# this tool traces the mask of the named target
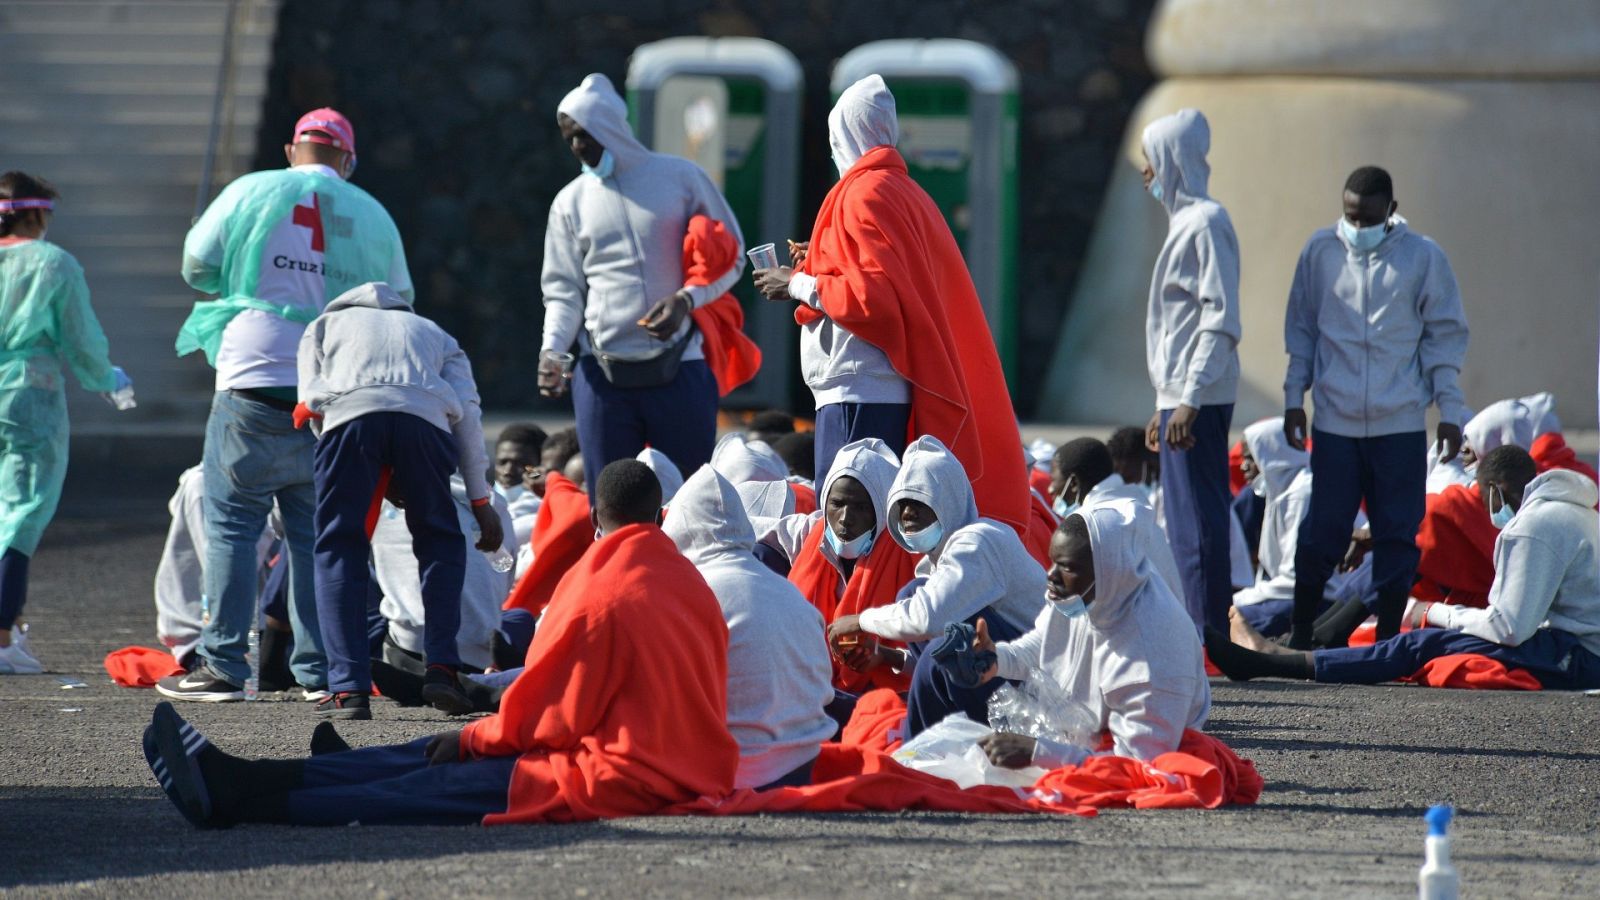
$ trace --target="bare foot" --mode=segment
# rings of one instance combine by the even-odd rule
[[[1257,652],[1268,653],[1281,653],[1283,648],[1262,635],[1240,614],[1237,608],[1231,606],[1229,610],[1230,630],[1230,639],[1237,645]]]

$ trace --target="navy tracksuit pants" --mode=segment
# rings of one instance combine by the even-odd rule
[[[647,388],[619,388],[609,383],[593,355],[583,355],[573,373],[572,396],[588,494],[592,504],[597,480],[604,467],[615,460],[635,458],[647,445],[665,454],[687,478],[710,460],[716,441],[719,393],[714,375],[705,360],[682,361],[673,381],[663,386]]]
[[[1007,681],[995,678],[974,688],[963,688],[952,684],[947,674],[930,655],[924,653],[929,641],[910,644],[908,664],[913,666],[912,679],[907,695],[906,739],[910,739],[952,713],[961,712],[974,722],[988,722],[988,697]],[[1026,630],[1015,626],[989,606],[964,621],[974,626],[980,617],[986,621],[990,638],[997,643],[1014,640],[1022,636]]]
[[[814,430],[814,482],[820,491],[837,452],[849,443],[868,438],[880,438],[897,458],[903,455],[907,444],[911,405],[899,403],[863,403],[843,402],[825,405],[817,409]]]
[[[306,760],[303,785],[287,794],[287,824],[310,825],[384,824],[417,825],[479,824],[484,816],[507,811],[508,792],[517,756],[497,757],[430,766],[424,749],[431,738],[425,737],[405,744],[371,747],[314,757]]]
[[[404,513],[419,566],[425,619],[424,650],[428,664],[461,665],[456,642],[460,624],[460,602],[465,576],[466,548],[449,482],[459,457],[450,434],[412,414],[386,411],[364,415],[323,433],[315,447],[314,476],[317,496],[314,553],[317,608],[328,662],[329,690],[365,693],[371,688],[367,609],[371,583],[370,550],[366,521],[384,466],[392,468],[390,487],[405,503]]]
[[[1471,653],[1490,657],[1510,667],[1525,669],[1532,673],[1546,689],[1585,690],[1600,688],[1600,657],[1585,649],[1575,634],[1551,628],[1542,628],[1520,646],[1508,647],[1449,629],[1423,628],[1410,630],[1369,646],[1321,650],[1314,652],[1315,681],[1329,683],[1375,684],[1410,676],[1430,660],[1447,655]]]
[[[1228,469],[1228,437],[1233,404],[1201,406],[1191,429],[1196,443],[1189,450],[1175,450],[1163,440],[1160,445],[1161,485],[1167,533],[1183,585],[1183,602],[1198,628],[1209,627],[1228,633],[1228,610],[1232,605],[1230,526],[1231,500]],[[1161,410],[1160,421],[1163,437],[1173,410]]]

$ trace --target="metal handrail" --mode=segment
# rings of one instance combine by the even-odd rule
[[[228,0],[217,79],[208,138],[194,208],[194,221],[199,219],[209,202],[212,189],[219,140],[222,133],[224,116],[231,121],[234,78],[233,63],[237,13],[240,0]],[[229,142],[231,148],[231,126]]]

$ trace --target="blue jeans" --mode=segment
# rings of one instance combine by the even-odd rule
[[[1583,647],[1576,635],[1552,628],[1541,628],[1519,646],[1509,647],[1444,628],[1421,628],[1402,633],[1369,646],[1321,650],[1314,652],[1315,680],[1326,683],[1376,684],[1412,675],[1429,661],[1447,655],[1472,653],[1490,657],[1507,666],[1527,670],[1536,677],[1544,688],[1560,690],[1586,690],[1600,688],[1600,658]]]
[[[315,577],[318,606],[328,660],[328,688],[332,691],[369,692],[371,684],[367,609],[371,590],[370,543],[365,524],[384,466],[392,468],[390,489],[403,499],[405,519],[419,568],[424,616],[424,651],[427,664],[460,667],[457,643],[466,560],[466,547],[451,491],[451,475],[457,467],[457,453],[450,434],[416,415],[384,410],[363,415],[324,432],[315,449],[316,507]]]
[[[341,826],[356,821],[365,824],[426,825],[479,824],[484,816],[507,811],[510,782],[518,756],[478,759],[430,766],[423,750],[431,738],[425,737],[405,744],[371,747],[312,757],[305,762],[303,786],[287,793],[287,824]]]
[[[862,439],[875,437],[882,440],[897,458],[903,455],[907,445],[910,410],[909,403],[856,403],[844,402],[825,405],[816,410],[814,455],[815,475],[813,481],[820,491],[837,453],[843,446]]]
[[[316,610],[312,556],[315,497],[312,474],[313,435],[293,428],[291,413],[230,392],[216,393],[207,423],[203,459],[205,528],[208,545],[203,567],[204,592],[210,600],[210,621],[203,626],[199,654],[210,667],[235,684],[243,685],[250,671],[245,657],[248,631],[258,622],[258,584],[257,545],[276,499],[286,531],[290,569],[288,620],[296,638],[288,664],[299,685],[316,689],[326,685],[326,664]]]
[[[687,478],[710,460],[717,438],[718,388],[713,374],[705,360],[682,361],[674,381],[654,388],[619,388],[609,383],[592,354],[579,358],[572,382],[572,396],[588,494],[593,504],[597,479],[604,466],[616,460],[633,458],[648,445],[664,453]]]
[[[1335,567],[1345,556],[1352,534],[1352,525],[1364,499],[1372,536],[1372,588],[1377,597],[1378,635],[1381,640],[1396,634],[1421,554],[1415,540],[1425,509],[1427,439],[1424,431],[1363,438],[1346,437],[1313,430],[1311,465],[1313,481],[1309,509],[1300,526],[1295,562],[1296,579],[1293,627],[1309,629]]]
[[[1201,406],[1191,428],[1196,443],[1188,450],[1174,450],[1163,439],[1160,445],[1161,485],[1168,537],[1184,588],[1182,600],[1198,629],[1207,626],[1228,633],[1228,610],[1232,605],[1231,555],[1229,518],[1231,498],[1228,471],[1228,436],[1233,404]],[[1163,437],[1173,410],[1161,410],[1160,421]]]

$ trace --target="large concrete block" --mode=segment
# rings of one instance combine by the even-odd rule
[[[1463,292],[1472,338],[1461,383],[1474,409],[1499,398],[1554,390],[1564,423],[1592,428],[1596,420],[1597,273],[1591,217],[1600,204],[1600,179],[1594,177],[1594,149],[1600,142],[1600,80],[1404,80],[1265,78],[1168,79],[1147,95],[1125,134],[1126,165],[1116,169],[1061,336],[1039,415],[1068,421],[1139,422],[1148,417],[1153,399],[1144,364],[1143,325],[1152,265],[1166,230],[1166,217],[1142,189],[1135,168],[1142,128],[1153,119],[1186,106],[1202,109],[1212,124],[1212,195],[1228,208],[1238,231],[1242,252],[1243,377],[1235,423],[1279,412],[1286,357],[1282,337],[1285,296],[1299,253],[1310,233],[1337,221],[1343,180],[1358,165],[1381,164],[1393,174],[1400,211],[1414,229],[1435,239],[1450,257]]]

